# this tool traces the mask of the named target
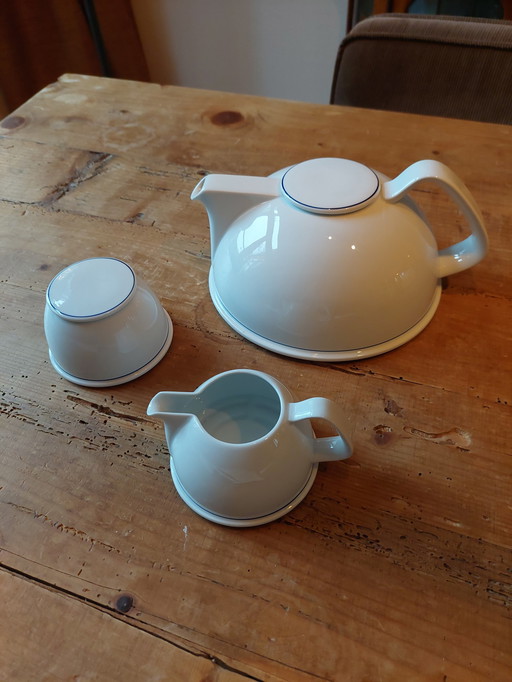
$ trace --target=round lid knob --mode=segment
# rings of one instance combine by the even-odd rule
[[[59,273],[50,283],[47,293],[47,300],[52,309],[61,316],[78,320],[87,320],[93,318],[106,317],[128,301],[134,292],[136,281],[135,274],[131,267],[122,261],[112,258],[91,258],[71,265]]]
[[[375,172],[366,166],[357,162],[345,159],[331,158],[319,158],[300,163],[290,168],[282,178],[282,188],[286,196],[297,206],[303,209],[314,213],[329,214],[341,214],[356,211],[368,205],[377,197],[379,188],[379,179]]]

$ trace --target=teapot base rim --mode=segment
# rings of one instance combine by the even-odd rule
[[[424,315],[411,327],[402,333],[386,341],[358,349],[339,350],[331,351],[314,350],[287,345],[265,337],[250,329],[238,321],[225,307],[219,295],[213,279],[212,269],[210,270],[209,287],[212,301],[218,313],[233,330],[251,342],[267,350],[296,359],[329,362],[341,362],[367,358],[382,354],[396,349],[414,338],[431,322],[439,305],[442,290],[441,281],[437,283],[431,303]]]

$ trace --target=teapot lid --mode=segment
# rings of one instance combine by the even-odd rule
[[[290,201],[300,208],[310,212],[324,214],[341,214],[356,211],[368,205],[377,197],[380,185],[379,178],[373,170],[362,164],[351,160],[336,158],[317,158],[300,163],[287,170],[282,179],[282,190]]]

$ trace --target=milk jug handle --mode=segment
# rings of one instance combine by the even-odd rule
[[[331,437],[314,438],[313,449],[313,461],[319,462],[324,461],[345,459],[351,456],[352,452],[351,441],[347,435],[349,430],[341,407],[329,399],[319,397],[315,397],[296,403],[289,404],[288,418],[291,423],[307,419],[322,419],[327,421],[334,427],[338,435]]]
[[[405,193],[420,181],[431,180],[439,183],[459,207],[469,224],[471,234],[463,240],[447,248],[440,250],[437,259],[437,277],[443,277],[457,273],[475,265],[485,256],[488,246],[488,238],[483,222],[483,217],[474,199],[467,188],[457,175],[443,163],[433,160],[421,160],[411,165],[394,179],[384,183],[382,192],[385,200],[395,202],[402,198]]]

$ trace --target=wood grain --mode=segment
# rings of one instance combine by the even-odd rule
[[[17,680],[36,679],[40,681],[94,679],[127,681],[150,680],[188,680],[195,682],[214,680],[221,682],[239,682],[248,678],[229,670],[229,666],[211,659],[206,652],[190,650],[172,644],[153,629],[146,631],[138,624],[134,628],[130,617],[124,617],[122,611],[102,608],[95,604],[60,592],[47,585],[27,580],[15,574],[0,570],[0,592],[2,603],[2,618],[0,622],[0,633],[4,642],[9,642],[9,646],[4,648],[1,668],[4,679]],[[55,647],[57,656],[48,657],[48,645]]]
[[[512,129],[504,126],[297,103],[80,76],[65,76],[28,102],[2,123],[0,142],[0,344],[0,547],[2,606],[0,637],[13,643],[0,661],[0,677],[7,679],[103,679],[441,681],[509,680],[512,667],[512,595],[510,409],[511,252]],[[297,361],[270,353],[236,336],[215,313],[207,288],[210,247],[206,214],[188,196],[203,173],[215,170],[261,174],[315,155],[349,156],[394,176],[414,159],[433,156],[447,163],[463,178],[484,211],[492,248],[482,264],[447,281],[435,319],[417,338],[393,352],[366,361],[327,364]],[[172,486],[162,425],[146,417],[147,403],[158,390],[192,390],[215,373],[238,367],[256,368],[277,376],[300,399],[319,394],[344,405],[354,441],[354,457],[344,462],[323,464],[306,501],[279,521],[256,529],[229,529],[204,521],[184,505]],[[42,325],[45,289],[52,277],[70,262],[96,255],[115,255],[128,261],[155,290],[174,321],[175,334],[170,352],[156,368],[135,382],[98,391],[61,380],[49,363]],[[459,240],[466,226],[444,195],[428,185],[414,195],[426,205],[441,244]]]

